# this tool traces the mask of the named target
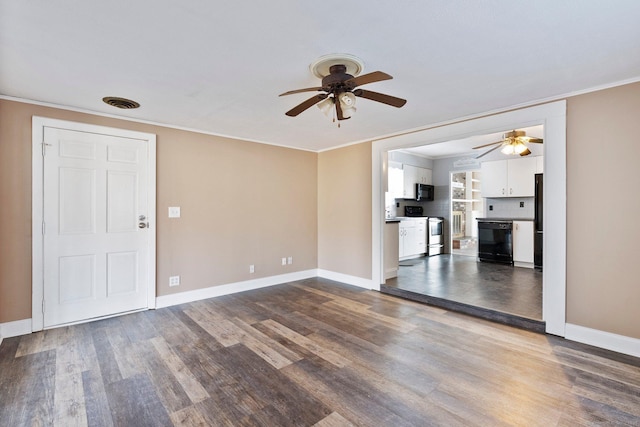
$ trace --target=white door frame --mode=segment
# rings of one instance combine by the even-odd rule
[[[540,105],[453,123],[374,141],[372,145],[372,288],[378,290],[384,279],[383,270],[383,251],[384,195],[383,171],[387,151],[448,141],[535,125],[544,125],[544,163],[545,187],[543,204],[545,224],[545,236],[543,244],[543,319],[546,323],[546,333],[564,337],[566,325],[566,164],[566,100]]]
[[[44,208],[43,204],[44,192],[43,173],[44,161],[43,154],[44,128],[49,127],[135,139],[146,141],[148,145],[148,220],[151,227],[155,228],[156,222],[156,135],[147,133],[41,117],[34,116],[32,120],[32,320],[32,331],[38,331],[44,328],[43,300],[44,290],[44,259],[43,218]],[[149,233],[147,272],[148,281],[147,298],[147,309],[153,309],[156,305],[156,234],[154,230]]]

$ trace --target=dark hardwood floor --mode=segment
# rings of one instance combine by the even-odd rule
[[[460,255],[443,254],[438,256],[418,258],[401,263],[397,277],[387,280],[381,291],[390,294],[417,301],[424,302],[445,308],[544,333],[544,323],[542,319],[542,272],[535,269],[523,268],[500,264],[477,262],[476,257]]]
[[[334,426],[351,425],[374,426],[535,426],[640,425],[640,359],[615,353],[417,303],[321,279],[311,279],[248,292],[5,339],[0,347],[0,426],[62,425],[119,426]]]

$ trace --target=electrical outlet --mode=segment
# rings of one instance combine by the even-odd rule
[[[290,255],[287,259],[287,264],[292,264],[293,259]]]
[[[521,201],[520,204],[520,208],[524,208],[524,201]]]
[[[180,285],[180,276],[170,276],[169,281],[169,286],[172,287]]]
[[[493,205],[489,205],[489,210],[492,211],[493,211]]]
[[[249,266],[249,273],[255,273],[255,267],[253,264]]]
[[[285,257],[283,257],[281,261],[282,265],[286,265],[287,263],[287,258]]]
[[[180,211],[180,207],[169,207],[168,210],[168,217],[171,218],[180,218],[181,214]]]

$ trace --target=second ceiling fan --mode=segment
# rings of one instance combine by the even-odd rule
[[[515,155],[526,156],[532,153],[527,145],[529,143],[543,143],[543,138],[538,138],[526,136],[526,132],[521,130],[514,130],[509,132],[504,133],[502,140],[474,147],[472,149],[479,149],[495,145],[496,146],[477,156],[476,159],[480,158],[502,147],[502,153],[508,155]]]

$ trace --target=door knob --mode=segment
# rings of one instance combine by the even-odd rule
[[[148,223],[142,222],[140,222],[138,226],[139,226],[139,228],[143,229],[148,227]]]

